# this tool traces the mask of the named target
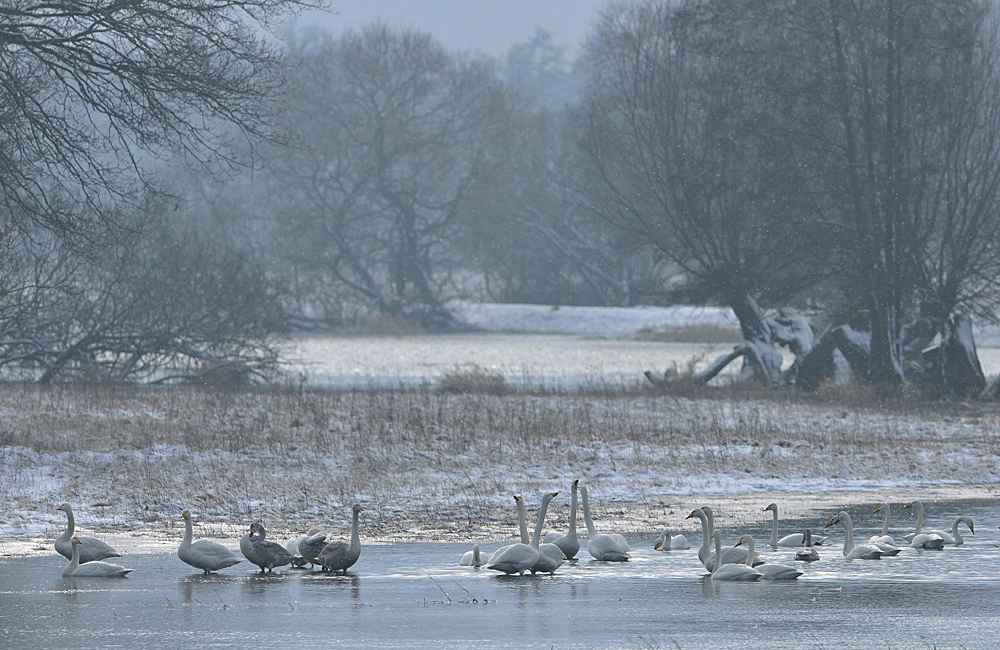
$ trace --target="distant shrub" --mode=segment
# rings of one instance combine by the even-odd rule
[[[505,378],[500,372],[482,367],[476,364],[458,366],[444,373],[438,380],[438,387],[440,391],[454,393],[470,393],[503,394],[508,392],[508,386]]]

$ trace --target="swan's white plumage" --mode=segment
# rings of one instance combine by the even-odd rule
[[[772,512],[772,528],[769,542],[773,549],[780,547],[800,547],[804,545],[803,533],[795,533],[787,535],[779,539],[778,536],[778,526],[779,520],[778,507],[776,503],[771,503],[763,510]],[[812,539],[813,545],[822,545],[827,536],[818,535],[814,535]]]
[[[80,537],[74,537],[71,542],[72,553],[70,563],[63,569],[62,577],[82,578],[80,577],[109,578],[124,577],[133,570],[118,565],[96,560],[80,565],[79,556]]]
[[[233,551],[214,541],[203,539],[193,541],[193,531],[190,511],[185,510],[182,514],[185,525],[185,534],[177,553],[179,559],[189,565],[202,570],[207,574],[211,572],[234,566],[242,561]]]
[[[732,563],[717,566],[712,570],[710,575],[713,580],[728,581],[758,581],[763,575],[756,569],[746,564]],[[721,543],[721,532],[715,531],[712,536],[715,542],[716,552],[716,556],[723,556],[723,551]]]
[[[580,547],[579,538],[576,529],[577,511],[578,507],[577,496],[579,479],[573,481],[571,488],[571,509],[569,529],[564,535],[556,532],[551,532],[546,535],[544,539],[544,544],[552,544],[559,547],[565,559],[573,559],[579,551]]]
[[[840,523],[845,528],[845,540],[843,552],[844,557],[850,560],[859,559],[873,560],[882,558],[883,552],[877,546],[863,544],[855,546],[852,522],[850,516],[846,511],[842,511],[834,518],[829,521],[827,527]]]
[[[67,517],[67,528],[54,542],[56,551],[70,561],[73,554],[73,538],[79,540],[78,549],[80,564],[87,563],[113,557],[121,557],[121,554],[105,542],[92,537],[75,535],[75,519],[73,509],[69,503],[63,503],[56,509],[64,512]]]
[[[795,580],[804,573],[796,567],[774,563],[768,563],[752,568],[761,574],[760,580]],[[737,543],[737,546],[743,545],[747,545],[748,557],[754,557],[755,551],[754,538],[750,535],[743,535]],[[749,562],[743,566],[749,566]]]
[[[629,560],[627,543],[623,544],[624,539],[619,535],[599,534],[595,527],[590,513],[588,495],[586,486],[580,487],[585,522],[588,530],[588,538],[587,545],[588,551],[597,561],[623,562]]]

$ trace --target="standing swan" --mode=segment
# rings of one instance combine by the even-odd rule
[[[719,556],[711,552],[710,541],[715,534],[709,532],[710,523],[703,507],[693,511],[687,518],[697,517],[701,521],[703,536],[702,544],[698,552],[698,557],[708,571],[712,571],[715,566],[715,558]],[[722,564],[732,564],[745,563],[748,555],[747,549],[727,547],[722,551]],[[754,566],[765,563],[759,557],[754,557]]]
[[[517,495],[513,497],[517,506],[518,518],[518,525],[521,544],[528,545],[530,540],[527,533],[525,507],[521,496]],[[490,557],[487,561],[487,565],[492,564],[505,551],[513,545],[506,545],[497,549]]]
[[[557,533],[550,533],[545,537],[544,542],[558,546],[567,559],[573,560],[581,548],[576,530],[577,511],[578,507],[577,500],[577,496],[579,480],[577,479],[573,481],[571,489],[571,514],[569,528],[565,535],[560,535]]]
[[[185,534],[177,553],[179,559],[189,565],[202,570],[206,574],[232,566],[242,561],[236,554],[219,543],[206,539],[202,539],[192,542],[193,533],[191,516],[189,510],[184,510],[182,516],[185,523]]]
[[[459,566],[470,566],[478,568],[486,564],[486,559],[480,553],[480,548],[479,544],[475,544],[472,550],[465,553],[460,561]]]
[[[775,503],[770,503],[763,511],[772,511],[772,526],[770,540],[770,545],[775,551],[779,547],[799,547],[803,545],[804,541],[802,533],[794,533],[784,537],[779,540],[778,535],[778,524],[779,520],[778,507]],[[826,540],[826,536],[813,536],[813,545],[821,545]]]
[[[727,564],[717,564],[711,572],[710,576],[713,580],[730,581],[756,581],[760,579],[762,575],[758,570],[745,564],[739,563],[731,563]],[[723,551],[721,541],[721,532],[715,531],[712,536],[715,542],[716,551],[715,555],[719,557],[723,557]]]
[[[342,541],[331,542],[326,545],[317,557],[317,562],[322,566],[324,571],[331,572],[341,572],[346,573],[347,569],[354,565],[359,559],[361,552],[359,533],[359,515],[362,510],[361,504],[354,504],[352,508],[352,519],[351,540],[349,544]]]
[[[629,560],[627,545],[623,546],[615,536],[598,533],[595,527],[590,513],[588,495],[586,485],[580,487],[585,523],[588,530],[588,538],[587,547],[592,557],[599,561],[623,562]]]
[[[820,560],[818,553],[812,546],[811,530],[807,528],[803,532],[803,540],[804,546],[800,548],[796,551],[795,558],[796,561],[812,562]]]
[[[81,545],[81,538],[75,537],[70,541],[72,550],[70,563],[65,568],[62,572],[62,577],[123,577],[133,570],[113,564],[95,560],[81,565],[79,559],[79,548]]]
[[[326,539],[327,535],[318,527],[313,527],[308,530],[306,534],[297,540],[297,549],[303,560],[309,562],[311,566],[315,566],[319,554],[326,545]]]
[[[79,541],[79,560],[81,564],[100,560],[111,557],[121,557],[120,553],[104,542],[93,537],[81,536],[75,536]],[[66,531],[55,540],[55,550],[69,560],[73,557],[73,543],[75,528],[75,520],[72,508],[69,503],[63,503],[56,509],[65,512],[68,522]]]
[[[273,572],[274,568],[290,564],[294,557],[281,544],[266,540],[266,531],[261,522],[255,522],[250,525],[250,532],[242,536],[240,540],[240,549],[244,556],[253,564],[259,567],[263,576],[265,569]]]
[[[670,530],[665,528],[657,538],[654,543],[654,550],[663,551],[668,552],[672,550],[685,550],[691,548],[687,539],[683,534],[672,536]]]
[[[551,569],[551,559],[544,559],[538,548],[541,532],[544,522],[544,516],[549,503],[556,493],[549,493],[543,496],[533,536],[529,544],[519,543],[506,547],[498,557],[492,558],[487,566],[488,569],[495,570],[510,575],[516,573],[523,576],[524,572],[534,567],[537,563],[541,562],[545,564],[544,572],[554,572],[558,565]]]
[[[915,532],[904,536],[909,542],[910,548],[919,548],[929,550],[942,550],[946,542],[946,537],[950,539],[952,537],[941,531],[922,531],[922,527],[924,515],[924,507],[920,501],[913,501],[903,507],[906,508],[914,508],[917,513],[917,519]]]
[[[753,569],[761,574],[760,580],[792,580],[796,579],[804,573],[795,567],[779,564],[771,563],[767,563]],[[755,556],[755,545],[752,535],[746,534],[741,537],[736,546],[747,544],[748,558]],[[748,559],[746,566],[752,568]]]
[[[850,516],[846,511],[842,511],[835,518],[831,519],[827,525],[829,527],[839,523],[844,527],[846,534],[843,552],[844,557],[850,560],[857,559],[864,559],[869,560],[880,559],[883,554],[882,550],[875,546],[871,545],[861,545],[855,546],[852,522]]]

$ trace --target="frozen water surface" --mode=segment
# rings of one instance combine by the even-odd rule
[[[125,580],[68,580],[58,575],[65,562],[54,554],[0,561],[0,648],[103,647],[211,648],[215,647],[406,648],[931,648],[994,648],[1000,631],[1000,556],[996,501],[934,503],[927,515],[932,527],[945,527],[958,513],[974,516],[979,534],[967,537],[967,545],[938,552],[907,550],[895,559],[846,562],[841,556],[842,531],[834,530],[833,546],[820,548],[821,560],[805,568],[807,574],[794,583],[713,583],[703,575],[694,550],[654,553],[651,539],[633,540],[634,559],[626,564],[598,564],[585,558],[562,567],[554,577],[501,577],[488,570],[455,567],[467,545],[410,543],[367,546],[353,574],[344,578],[288,569],[262,579],[245,565],[206,578],[165,553],[131,553],[122,561],[136,570]],[[864,540],[881,522],[869,507],[852,511]],[[760,550],[767,559],[790,560],[792,550]],[[805,524],[820,529],[819,521],[784,522],[788,532]],[[734,544],[736,531],[724,530],[724,540]],[[764,542],[766,529],[751,530]],[[490,552],[499,544],[483,544]]]

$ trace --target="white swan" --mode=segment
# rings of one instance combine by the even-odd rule
[[[708,517],[702,507],[693,511],[687,518],[697,517],[702,525],[702,544],[698,552],[698,558],[709,571],[714,570],[716,554],[711,552],[710,541],[715,533],[709,533],[710,525]],[[747,548],[724,547],[722,554],[722,564],[732,564],[745,563],[748,556]],[[765,563],[757,555],[754,559],[754,566]]]
[[[177,553],[179,559],[189,565],[202,570],[206,574],[232,566],[242,561],[234,552],[219,543],[205,539],[193,540],[193,532],[191,514],[187,509],[181,513],[185,524],[185,534]]]
[[[754,569],[761,574],[760,580],[792,580],[796,579],[804,573],[795,567],[774,563],[766,563],[755,568],[750,566],[749,562],[743,566]],[[755,546],[753,537],[747,533],[741,537],[736,546],[746,545],[748,552],[748,558],[755,556]]]
[[[958,529],[959,523],[965,523],[968,527],[971,533],[975,536],[974,529],[974,524],[972,519],[967,516],[959,516],[953,522],[951,535],[954,541],[953,541],[952,545],[964,545],[964,540],[960,534]]]
[[[579,479],[573,481],[571,489],[571,514],[568,532],[563,535],[556,532],[551,532],[546,535],[544,543],[549,544],[553,544],[559,547],[566,558],[570,560],[574,559],[580,548],[580,544],[576,530],[577,510],[578,509],[577,496]]]
[[[758,581],[763,575],[756,569],[743,563],[728,563],[715,566],[710,575],[713,580],[728,581]],[[721,541],[721,532],[715,531],[712,536],[715,542],[716,551],[715,555],[722,557],[723,553]]]
[[[70,563],[62,571],[62,577],[123,577],[133,570],[110,563],[95,560],[84,564],[80,564],[79,555],[79,548],[81,544],[81,538],[75,536],[70,542],[72,551]]]
[[[547,499],[547,501],[544,496],[542,506],[539,512],[539,520],[536,526],[533,542],[534,547],[539,550],[539,558],[529,570],[534,574],[539,572],[552,574],[568,560],[560,547],[554,544],[548,543],[539,543],[539,538],[544,521],[544,516],[551,498]],[[553,498],[559,493],[552,493]]]
[[[309,562],[311,566],[315,566],[319,554],[327,544],[326,540],[327,536],[320,527],[311,527],[304,536],[299,537],[296,544],[297,554],[301,556],[305,562]]]
[[[883,502],[876,508],[875,513],[881,512],[884,514],[883,527],[880,535],[870,536],[869,543],[873,544],[877,543],[888,544],[894,546],[898,546],[893,538],[889,534],[889,525],[891,514],[891,510],[888,503]]]
[[[668,552],[672,550],[685,550],[691,547],[686,537],[682,533],[672,537],[670,529],[664,529],[654,542],[654,550]]]
[[[486,564],[486,558],[480,554],[480,548],[479,544],[475,544],[472,550],[465,553],[460,561],[459,566],[470,566],[478,568]]]
[[[803,542],[804,546],[798,549],[795,554],[795,560],[797,561],[812,562],[820,560],[818,552],[813,547],[811,533],[810,529],[806,528],[803,532]]]
[[[587,549],[592,556],[599,561],[623,562],[629,560],[627,544],[621,544],[622,540],[620,535],[599,534],[595,527],[590,513],[588,495],[586,486],[580,486],[585,523],[588,531]]]
[[[290,564],[294,557],[281,545],[275,542],[266,540],[266,531],[261,522],[255,522],[250,525],[250,531],[240,538],[240,549],[246,559],[261,569],[261,574],[264,574],[265,570],[271,571],[275,568]]]
[[[340,541],[327,543],[317,557],[317,563],[321,565],[325,572],[345,572],[357,562],[360,557],[362,549],[359,536],[359,516],[362,509],[361,504],[353,504],[352,509],[352,523],[350,544]]]
[[[770,503],[763,511],[772,511],[772,526],[770,538],[770,546],[775,550],[779,547],[798,547],[802,546],[804,542],[802,533],[794,533],[778,539],[778,524],[779,520],[778,507],[775,503]],[[814,545],[822,545],[827,537],[818,535],[812,539]]]
[[[543,496],[533,536],[529,544],[518,543],[508,547],[487,565],[488,569],[495,570],[510,575],[516,573],[523,576],[524,572],[530,569],[540,562],[547,567],[550,563],[549,559],[541,554],[538,549],[545,513],[549,503],[556,493],[549,493]],[[544,570],[551,573],[555,571],[558,565],[553,568]]]
[[[919,536],[923,534],[928,535],[930,540],[920,537],[923,542],[922,548],[937,549],[936,542],[933,541],[935,537],[940,537],[942,541],[942,545],[958,545],[962,543],[957,541],[955,537],[957,530],[958,518],[953,524],[951,533],[938,529],[933,529],[923,530],[922,527],[924,516],[924,505],[919,501],[915,501],[903,507],[913,507],[917,513],[917,520],[915,532],[904,536],[910,541],[912,546]]]
[[[827,525],[829,527],[839,523],[844,527],[846,535],[843,551],[844,557],[850,560],[859,559],[873,560],[882,558],[883,552],[877,546],[864,544],[855,546],[852,522],[850,516],[846,511],[842,511],[835,518],[831,519]]]
[[[518,520],[518,525],[520,537],[520,544],[528,545],[530,540],[528,536],[526,524],[526,516],[525,509],[522,497],[517,495],[513,497],[517,506]],[[487,565],[492,564],[505,551],[514,545],[506,545],[497,549],[490,557],[487,561]]]
[[[63,503],[56,509],[65,513],[68,521],[67,528],[55,541],[55,550],[69,560],[73,557],[73,547],[72,540],[75,538],[79,540],[79,560],[81,564],[100,560],[111,557],[121,557],[121,554],[109,545],[102,541],[92,537],[74,535],[75,529],[75,520],[72,508],[69,503]]]

